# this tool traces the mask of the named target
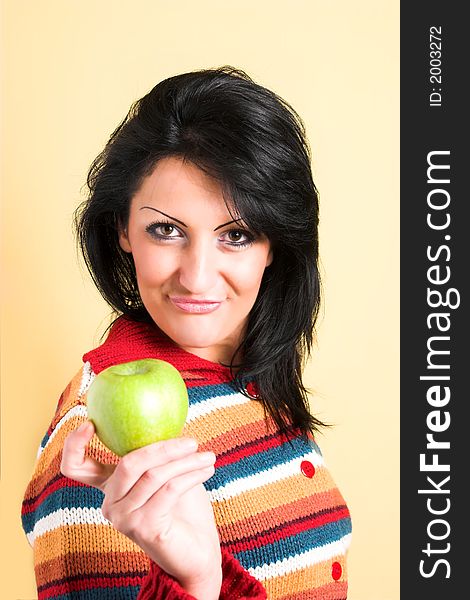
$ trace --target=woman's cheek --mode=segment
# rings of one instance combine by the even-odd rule
[[[161,285],[171,277],[177,270],[177,262],[173,254],[157,247],[143,252],[134,260],[136,265],[136,270],[140,279],[148,284],[155,285]]]

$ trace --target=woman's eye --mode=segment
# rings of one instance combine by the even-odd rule
[[[164,239],[180,237],[180,233],[178,229],[173,225],[169,223],[154,223],[149,225],[146,229],[152,236],[160,239]]]
[[[229,231],[225,234],[227,243],[232,246],[240,247],[244,247],[252,244],[254,240],[254,236],[250,233],[246,231],[237,229],[234,229]]]

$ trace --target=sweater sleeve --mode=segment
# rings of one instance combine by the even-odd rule
[[[249,574],[232,555],[222,549],[222,568],[223,580],[219,600],[263,600],[267,598],[265,590],[261,583]],[[195,600],[193,596],[184,591],[176,580],[160,569],[156,564],[152,562],[149,573],[142,586],[137,600]]]

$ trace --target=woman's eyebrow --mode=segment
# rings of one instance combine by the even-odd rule
[[[144,206],[140,208],[140,210],[145,209],[149,209],[158,212],[163,215],[170,219],[175,221],[187,228],[188,227],[185,223],[173,216],[169,215],[166,213],[160,210],[153,207],[148,206]],[[241,218],[237,218],[216,227],[214,230],[215,231],[232,223],[239,222],[243,220]]]

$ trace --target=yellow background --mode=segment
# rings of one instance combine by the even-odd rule
[[[307,0],[303,1],[137,0],[9,0],[2,2],[2,131],[2,362],[1,583],[0,595],[4,600],[36,599],[30,550],[20,526],[20,506],[39,443],[53,413],[59,395],[79,366],[82,354],[96,344],[107,323],[108,310],[92,286],[75,250],[71,227],[72,212],[83,196],[86,169],[133,102],[165,77],[190,70],[229,64],[246,70],[256,81],[276,91],[294,106],[305,121],[313,153],[313,169],[321,200],[321,248],[324,300],[320,321],[318,344],[304,377],[308,386],[316,390],[312,405],[315,414],[336,425],[319,439],[327,462],[349,505],[353,520],[353,537],[350,555],[350,600],[390,600],[399,598],[399,45],[399,4],[397,0]]]

